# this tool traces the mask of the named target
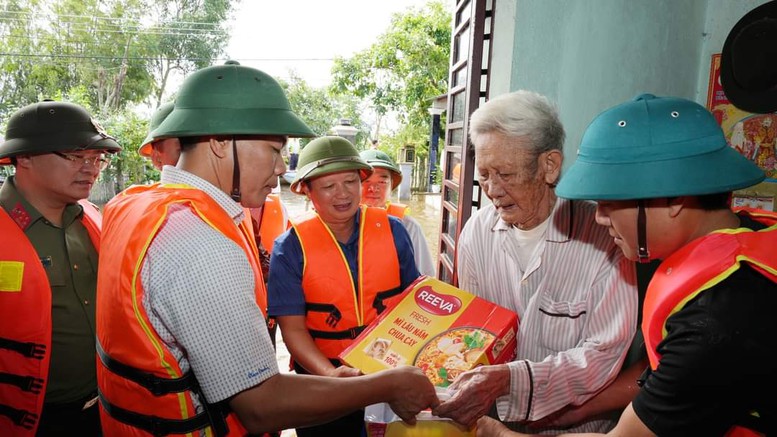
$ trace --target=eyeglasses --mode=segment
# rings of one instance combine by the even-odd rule
[[[54,151],[52,153],[68,161],[73,167],[82,168],[83,166],[96,167],[101,171],[105,169],[110,164],[110,160],[101,154],[93,157],[83,157]]]

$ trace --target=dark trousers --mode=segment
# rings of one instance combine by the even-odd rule
[[[359,437],[366,436],[366,430],[364,420],[364,410],[357,410],[357,411],[331,422],[321,425],[304,428],[296,428],[296,435],[299,437],[328,437],[332,436],[345,437]]]
[[[297,437],[327,437],[331,436],[346,437],[366,437],[366,429],[364,419],[364,410],[361,409],[328,423],[320,425],[303,428],[296,428],[296,433]],[[301,366],[294,361],[294,369],[297,374],[310,374]],[[338,360],[330,359],[333,365],[337,366],[342,365]]]
[[[63,404],[44,404],[36,437],[70,436],[89,437],[99,437],[101,434],[98,406],[96,402],[87,409],[83,409],[86,402],[96,395],[91,396],[73,403]]]
[[[289,170],[296,170],[298,162],[299,156],[299,154],[293,153],[292,152],[289,156]]]

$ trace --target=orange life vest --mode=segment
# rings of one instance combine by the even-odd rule
[[[317,346],[327,358],[336,359],[341,351],[345,349],[360,332],[384,310],[394,304],[402,293],[398,257],[386,210],[361,206],[360,211],[358,251],[358,286],[354,283],[345,257],[338,242],[328,227],[314,211],[292,223],[299,239],[304,257],[302,284],[306,302],[306,325]]]
[[[102,429],[105,436],[140,436],[195,433],[203,429],[209,435],[239,435],[246,434],[235,414],[217,410],[200,395],[205,411],[198,414],[195,410],[192,395],[198,388],[192,372],[182,373],[177,361],[152,327],[142,303],[144,292],[140,278],[141,268],[149,246],[167,217],[170,206],[177,204],[187,206],[204,221],[242,248],[251,264],[254,273],[257,304],[266,315],[266,293],[249,219],[236,226],[232,218],[211,198],[200,190],[178,185],[155,185],[148,187],[131,187],[109,202],[105,210],[105,228],[98,280],[97,331],[99,363],[97,369]]]
[[[255,219],[259,220],[261,241],[264,248],[271,253],[274,245],[274,240],[288,229],[290,225],[289,221],[278,194],[270,194],[267,197],[263,207],[261,217],[254,216]],[[253,215],[256,209],[252,208],[251,212]]]
[[[52,331],[51,308],[51,288],[37,252],[21,228],[4,210],[0,208],[0,262],[0,436],[34,436],[37,430],[38,422],[43,406],[49,370]],[[95,249],[99,251],[99,238],[102,218],[97,207],[85,201],[80,201],[84,211],[81,221],[87,230]]]
[[[739,210],[769,227],[755,232],[745,228],[720,230],[695,240],[674,253],[661,263],[650,282],[645,297],[642,328],[651,368],[656,369],[661,357],[656,349],[667,333],[665,325],[669,317],[678,312],[691,300],[704,291],[721,282],[740,268],[742,262],[746,262],[754,269],[777,284],[777,213],[748,209]],[[734,427],[727,436],[754,436],[759,434],[741,427]]]
[[[400,203],[395,203],[389,202],[386,209],[387,209],[389,215],[402,219],[407,212],[408,206]]]

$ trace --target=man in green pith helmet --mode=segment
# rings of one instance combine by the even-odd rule
[[[412,243],[401,222],[382,208],[373,208],[360,204],[361,184],[373,171],[349,141],[339,136],[326,136],[311,141],[301,152],[296,177],[289,188],[293,192],[308,196],[315,210],[292,221],[293,228],[277,239],[271,258],[269,292],[269,313],[277,319],[297,373],[335,376],[349,379],[360,374],[358,370],[342,364],[337,356],[383,311],[399,300],[403,291],[420,276],[414,261]],[[297,436],[329,436],[360,437],[364,432],[364,413],[358,411],[337,420],[315,427],[297,428]],[[431,383],[425,380],[419,388],[426,391]]]
[[[173,137],[165,138],[155,138],[154,131],[171,112],[175,108],[173,102],[161,104],[152,117],[149,124],[149,132],[138,151],[140,155],[151,160],[153,165],[156,169],[161,171],[164,165],[168,165],[175,166],[181,154],[181,147],[178,138]]]
[[[777,302],[777,213],[751,209],[734,211],[730,210],[731,191],[754,185],[764,179],[763,172],[728,145],[713,115],[697,103],[684,99],[643,94],[632,101],[611,108],[595,118],[583,136],[576,162],[569,168],[556,189],[560,197],[597,200],[597,222],[606,228],[627,258],[643,262],[662,260],[647,289],[642,326],[650,365],[638,382],[641,387],[610,434],[632,436],[675,435],[774,435],[777,431],[777,413],[773,397],[777,387],[774,378],[777,368],[772,355],[777,346],[777,320],[772,314]],[[518,436],[486,417],[478,422],[479,436]]]
[[[0,189],[0,436],[45,436],[64,435],[97,436],[100,432],[95,364],[95,304],[101,220],[97,207],[85,200],[100,173],[108,164],[108,155],[122,149],[81,106],[66,102],[44,101],[20,108],[9,119],[4,141],[0,146],[0,164],[13,165],[16,173],[7,179]]]
[[[373,173],[362,182],[362,202],[368,206],[386,209],[390,215],[399,218],[406,229],[413,244],[415,261],[420,273],[432,277],[436,276],[436,271],[427,242],[424,236],[420,223],[409,214],[407,205],[391,202],[390,198],[391,192],[402,182],[402,175],[400,170],[387,154],[379,150],[371,149],[360,152],[360,156],[373,167]]]
[[[159,185],[129,188],[106,205],[102,257],[98,285],[101,294],[97,314],[98,378],[104,435],[156,435],[198,433],[233,435],[255,434],[328,421],[374,402],[389,402],[402,417],[412,422],[417,412],[438,401],[433,389],[419,369],[407,367],[375,375],[343,379],[280,374],[266,324],[266,293],[256,247],[243,208],[261,207],[285,168],[280,152],[289,137],[309,137],[315,134],[292,112],[280,84],[266,73],[229,61],[224,65],[200,69],[186,78],[177,94],[174,109],[154,131],[155,138],[177,137],[181,143],[181,156],[176,167],[164,166]]]

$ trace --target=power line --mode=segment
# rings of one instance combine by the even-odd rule
[[[94,22],[104,23],[107,22],[130,22],[130,19],[125,17],[99,16],[93,15],[85,15],[67,14],[55,15],[56,19],[52,19],[53,14],[46,15],[23,11],[2,11],[3,15],[8,14],[22,16],[28,16],[29,18],[25,20],[21,19],[10,19],[13,20],[32,22],[36,15],[41,15],[49,21],[56,21],[68,23],[68,21],[61,20],[62,17],[69,18],[82,18]],[[177,20],[169,21],[170,24],[187,24],[216,27],[220,23],[208,22],[189,21]],[[137,20],[131,20],[134,22]]]
[[[67,59],[116,59],[139,60],[147,61],[156,60],[174,61],[176,60],[199,61],[224,61],[228,60],[274,62],[325,62],[333,61],[335,58],[236,58],[168,58],[146,57],[137,57],[129,56],[125,58],[119,55],[114,56],[94,55],[62,54],[37,54],[0,52],[0,56],[6,56],[18,58],[44,58]]]

